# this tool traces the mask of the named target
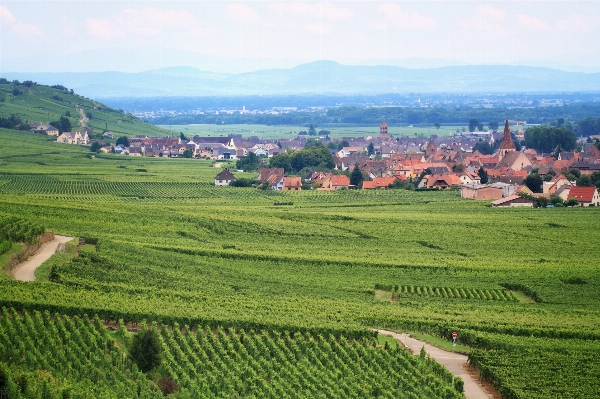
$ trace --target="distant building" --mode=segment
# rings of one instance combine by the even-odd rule
[[[388,126],[386,121],[384,120],[383,120],[380,125],[380,136],[383,140],[383,138],[387,138],[389,137],[388,130]]]
[[[215,178],[215,186],[228,186],[232,182],[230,181],[236,180],[235,176],[226,168],[218,174]]]
[[[502,161],[502,159],[507,153],[512,151],[516,151],[516,147],[512,139],[509,127],[509,123],[506,119],[502,140],[499,147],[498,152],[499,160]]]

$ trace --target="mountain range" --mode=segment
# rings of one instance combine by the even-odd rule
[[[541,67],[498,65],[461,65],[424,69],[415,69],[393,66],[345,65],[332,61],[315,61],[287,69],[269,69],[235,74],[202,71],[192,67],[172,67],[135,73],[115,72],[89,72],[37,73],[8,72],[1,74],[7,79],[32,80],[41,84],[60,84],[91,98],[173,96],[220,96],[298,94],[370,94],[393,93],[504,93],[527,92],[589,92],[600,91],[600,73],[569,72],[557,69]]]

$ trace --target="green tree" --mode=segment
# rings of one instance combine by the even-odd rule
[[[489,155],[494,153],[494,147],[491,145],[486,141],[478,141],[473,147],[473,152],[478,151],[484,155]]]
[[[323,146],[322,142],[317,139],[312,138],[308,138],[310,139],[307,139],[304,147],[306,150],[306,148]]]
[[[542,193],[543,191],[543,181],[541,177],[536,173],[531,173],[533,174],[530,174],[524,179],[523,184],[527,186],[532,192],[537,193]]]
[[[185,141],[187,141],[187,139],[185,135],[184,136],[183,132],[180,132],[180,140]]]
[[[98,152],[100,150],[101,146],[101,144],[99,142],[95,141],[91,143],[90,147],[90,151],[94,152]]]
[[[478,119],[476,118],[470,118],[469,123],[469,132],[474,132],[477,127],[478,127],[479,123]]]
[[[488,181],[488,175],[486,170],[485,170],[482,165],[478,170],[478,175],[480,178],[481,185],[482,184],[486,184]]]
[[[367,148],[367,154],[370,156],[374,154],[375,154],[375,150],[373,142],[370,142]]]
[[[583,174],[577,179],[576,184],[578,186],[594,186],[594,184],[592,182],[590,175]]]
[[[312,124],[310,124],[309,128],[308,135],[312,136],[316,136],[317,134],[315,126]]]
[[[592,173],[590,177],[591,179],[592,184],[598,188],[599,190],[600,188],[600,171],[596,171]]]
[[[61,116],[59,120],[57,121],[50,122],[50,124],[58,129],[60,133],[66,132],[70,132],[72,128],[72,126],[70,120],[65,116]]]
[[[236,167],[238,170],[251,171],[256,171],[260,166],[261,161],[257,155],[253,151],[249,151],[246,156],[241,158],[236,161]]]
[[[269,162],[269,166],[272,168],[283,168],[286,174],[287,173],[291,173],[292,169],[290,153],[286,152],[285,153],[281,153],[271,158]]]
[[[477,126],[477,130],[481,132],[484,130],[484,126],[483,123],[479,122]]]
[[[192,158],[192,156],[193,154],[191,149],[186,149],[185,151],[184,149],[183,156],[185,158]]]
[[[341,140],[337,145],[337,149],[340,150],[345,147],[349,147],[350,145],[348,141],[346,140]]]
[[[571,198],[564,202],[564,206],[571,207],[577,206],[579,205],[579,201],[575,198]]]
[[[566,127],[536,126],[527,129],[524,134],[526,147],[534,149],[539,152],[549,152],[554,150],[559,144],[564,151],[572,151],[577,146],[577,138],[574,132]]]
[[[116,139],[116,145],[122,145],[126,147],[128,147],[130,146],[130,142],[127,136],[122,136]]]
[[[437,129],[435,130],[439,130],[441,126],[439,122],[435,122],[434,125],[434,127]]]
[[[497,130],[499,125],[499,122],[495,120],[493,120],[488,123],[488,128],[491,130]]]
[[[135,363],[142,372],[147,372],[152,370],[159,366],[161,361],[161,347],[157,332],[153,329],[149,329],[143,328],[138,334],[133,337],[130,350],[130,356]]]
[[[356,186],[357,188],[360,187],[364,179],[362,173],[359,168],[358,164],[355,164],[354,168],[350,177],[350,184]]]

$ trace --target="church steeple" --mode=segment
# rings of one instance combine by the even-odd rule
[[[499,160],[501,160],[507,152],[512,151],[516,151],[516,146],[512,140],[511,133],[509,127],[508,118],[505,122],[504,132],[503,133],[503,137],[498,150]]]

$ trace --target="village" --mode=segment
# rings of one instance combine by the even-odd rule
[[[296,190],[385,189],[412,182],[418,190],[460,190],[461,198],[492,201],[493,206],[533,206],[538,205],[551,206],[571,200],[571,205],[600,206],[598,191],[593,185],[579,186],[570,171],[574,169],[581,175],[600,174],[600,151],[592,142],[581,142],[581,152],[539,153],[530,148],[518,151],[514,141],[522,139],[523,135],[518,122],[516,130],[512,130],[507,119],[502,132],[493,130],[463,134],[459,136],[403,137],[394,138],[388,131],[388,124],[382,120],[379,136],[346,137],[333,141],[326,137],[301,134],[294,139],[264,140],[256,136],[245,138],[240,135],[230,135],[226,137],[149,137],[144,135],[118,139],[116,145],[108,144],[98,146],[98,152],[144,157],[184,158],[207,159],[218,161],[229,161],[242,159],[252,153],[261,162],[256,179],[262,186],[277,190]],[[304,149],[309,141],[330,149],[335,167],[330,171],[315,171],[303,176],[287,175],[283,168],[268,168],[270,159],[280,154]],[[58,134],[58,130],[49,125],[32,125],[32,131],[56,136],[58,143],[90,145],[90,130]],[[236,179],[234,173],[227,168],[215,176],[215,186],[227,186]],[[365,178],[359,185],[351,184],[350,173],[356,165]],[[475,148],[478,143],[496,144],[497,150],[492,154],[484,154]],[[533,172],[543,180],[541,187],[529,187],[524,181]],[[113,133],[105,132],[104,137],[113,138]]]

